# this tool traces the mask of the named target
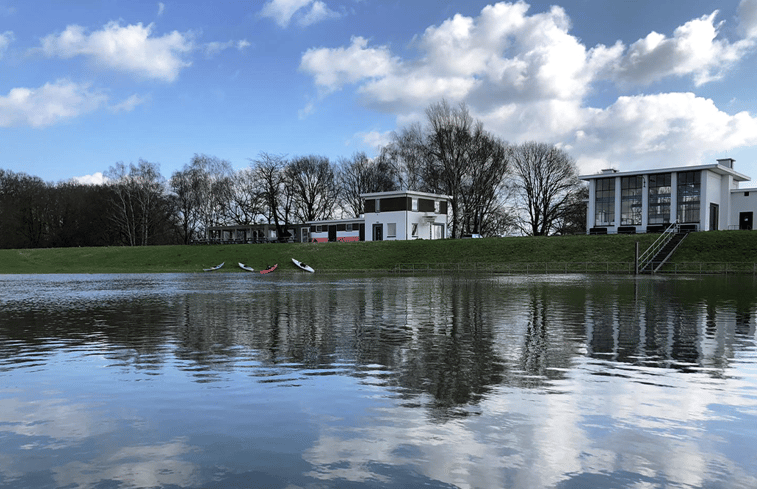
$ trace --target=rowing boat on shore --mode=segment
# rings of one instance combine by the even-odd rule
[[[310,266],[293,258],[292,257],[292,262],[298,267],[301,269],[311,273],[314,273],[314,269]]]

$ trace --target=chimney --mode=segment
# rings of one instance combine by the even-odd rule
[[[717,159],[718,164],[722,166],[733,169],[733,165],[735,161],[735,159],[731,158],[724,158],[722,159]]]

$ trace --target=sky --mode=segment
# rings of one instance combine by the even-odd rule
[[[582,175],[606,169],[633,170],[715,163],[716,158],[735,158],[735,169],[753,179],[744,186],[757,186],[757,0],[567,0],[493,3],[475,0],[295,0],[241,1],[0,0],[0,169],[26,173],[52,183],[70,180],[97,182],[115,163],[137,163],[140,159],[159,164],[164,178],[185,167],[196,153],[228,160],[237,171],[246,167],[263,153],[289,156],[320,155],[336,161],[362,151],[373,157],[393,132],[424,119],[424,109],[436,102],[463,103],[486,130],[512,144],[535,141],[558,145],[574,158]]]

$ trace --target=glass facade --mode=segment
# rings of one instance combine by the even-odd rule
[[[671,173],[655,174],[649,175],[648,198],[648,225],[656,225],[670,223],[671,189]]]
[[[621,214],[620,225],[641,225],[642,221],[642,184],[643,180],[641,176],[621,177]]]
[[[701,174],[701,171],[689,171],[685,172],[679,172],[677,176],[677,217],[679,222],[684,223],[698,223],[700,219]]]
[[[609,178],[596,179],[595,214],[595,226],[609,226],[614,225],[615,219],[615,177]]]

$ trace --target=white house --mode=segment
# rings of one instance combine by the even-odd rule
[[[714,164],[624,172],[605,170],[598,174],[578,177],[589,183],[589,196],[587,210],[587,234],[660,232],[674,222],[693,230],[752,229],[754,214],[757,210],[757,189],[739,189],[739,183],[750,181],[750,178],[734,170],[734,159],[724,158]]]
[[[447,217],[449,196],[429,193],[410,191],[387,192],[360,194],[364,201],[365,241],[425,239],[444,239],[447,235]]]

